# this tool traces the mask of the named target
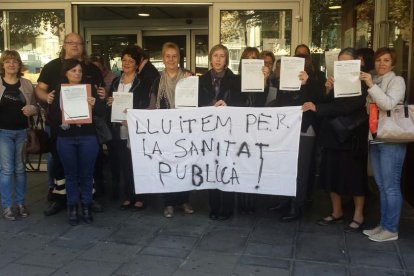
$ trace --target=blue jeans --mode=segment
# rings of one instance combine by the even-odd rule
[[[26,175],[25,166],[22,159],[22,152],[24,143],[27,137],[27,129],[17,130],[12,130],[0,129],[0,188],[2,204],[3,208],[8,208],[12,206],[13,202],[12,198],[13,188],[13,184],[15,187],[15,204],[24,204],[24,200],[26,188]]]
[[[81,200],[83,204],[92,204],[93,176],[95,162],[99,149],[99,145],[96,136],[76,136],[74,137],[57,137],[57,150],[61,160],[64,170],[66,182],[67,203],[70,205],[78,204],[79,200],[79,191],[81,194]]]
[[[371,164],[375,180],[378,186],[380,194],[380,210],[381,214],[380,225],[385,229],[391,232],[398,232],[402,203],[402,197],[400,185],[401,175],[406,152],[406,144],[383,143],[381,144],[370,144],[370,156]]]
[[[48,181],[48,186],[49,188],[53,188],[54,186],[54,178],[53,161],[52,155],[53,154],[49,153],[47,155],[47,163]],[[45,130],[49,136],[49,139],[51,136],[51,130],[50,126],[46,125],[45,126],[44,128]]]

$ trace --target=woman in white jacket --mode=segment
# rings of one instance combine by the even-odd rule
[[[406,152],[406,144],[400,143],[380,143],[375,141],[371,141],[370,146],[370,158],[374,177],[380,193],[381,216],[379,225],[372,229],[363,231],[364,234],[368,236],[370,240],[378,242],[397,240],[400,215],[402,204],[402,198],[400,184],[401,174]],[[374,56],[376,76],[371,77],[370,73],[361,72],[361,78],[369,87],[368,92],[373,102],[377,104],[378,108],[385,111],[394,109],[398,103],[403,103],[405,96],[405,83],[403,78],[395,75],[393,69],[396,63],[396,54],[394,50],[389,48],[381,48],[376,51]]]

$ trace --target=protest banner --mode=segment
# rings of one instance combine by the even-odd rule
[[[132,157],[136,193],[164,193],[203,189],[219,189],[225,191],[231,191],[263,194],[286,195],[292,196],[296,194],[297,161],[302,113],[300,105],[295,107],[265,108],[220,107],[207,107],[186,109],[152,110],[128,110],[127,117]]]

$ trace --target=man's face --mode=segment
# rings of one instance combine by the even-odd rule
[[[72,58],[77,59],[81,58],[81,56],[84,50],[84,46],[80,36],[76,34],[71,34],[66,37],[63,48],[65,49],[65,57],[63,58],[67,59]]]

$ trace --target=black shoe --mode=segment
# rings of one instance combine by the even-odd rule
[[[78,206],[77,204],[75,205],[69,205],[68,208],[68,220],[70,225],[75,226],[79,224],[78,210]]]
[[[91,224],[93,222],[92,209],[92,205],[94,204],[82,204],[82,211],[83,221],[87,224]]]
[[[219,219],[219,215],[218,214],[214,212],[210,212],[209,217],[211,220],[218,220]]]
[[[103,212],[103,206],[99,203],[97,201],[93,201],[92,206],[91,204],[92,211],[96,213],[100,213]]]
[[[280,219],[281,222],[290,222],[298,220],[302,217],[302,213],[300,209],[301,208],[293,207],[292,207],[287,214],[282,216]]]
[[[290,204],[289,203],[291,202],[287,201],[282,201],[272,206],[268,207],[267,211],[273,211],[280,212],[284,211],[288,208]]]
[[[218,220],[220,220],[221,221],[230,219],[233,215],[233,212],[225,212],[227,213],[223,213],[218,216]]]
[[[49,206],[44,212],[45,217],[46,216],[50,216],[54,215],[58,213],[66,208],[66,204],[63,203],[58,201],[54,201],[56,202],[52,202]]]

